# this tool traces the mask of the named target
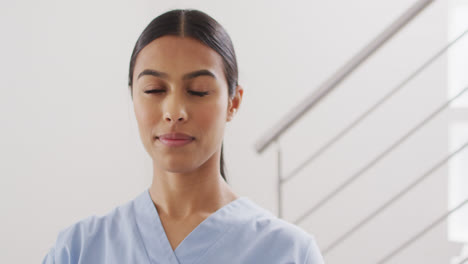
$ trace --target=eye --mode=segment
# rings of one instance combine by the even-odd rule
[[[166,91],[162,89],[153,89],[155,90],[149,90],[144,92],[148,94],[155,93],[161,93]]]
[[[190,94],[202,97],[208,94],[208,92],[202,92],[192,91],[188,91]]]

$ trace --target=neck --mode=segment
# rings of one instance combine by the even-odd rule
[[[196,214],[210,214],[227,204],[238,198],[238,197],[224,180],[219,172],[219,166],[209,166],[209,164],[205,164],[196,170],[185,173],[176,173],[158,170],[159,166],[155,166],[153,162],[153,181],[150,190],[150,195],[158,210],[158,213],[170,218],[181,219],[189,217]]]

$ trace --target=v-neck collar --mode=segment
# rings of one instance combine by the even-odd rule
[[[256,209],[247,197],[241,197],[225,205],[209,216],[196,227],[192,232],[188,234],[175,250],[173,251],[160,219],[157,209],[152,200],[148,188],[144,192],[135,199],[135,214],[141,236],[149,258],[152,264],[161,263],[175,264],[194,263],[199,259],[225,234],[232,228],[236,226],[236,222],[244,220],[253,214]],[[246,206],[251,209],[246,212],[242,209]]]

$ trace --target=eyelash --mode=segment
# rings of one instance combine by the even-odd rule
[[[201,97],[202,97],[208,94],[208,92],[200,92],[192,91],[188,91],[190,94],[195,95]],[[146,91],[144,92],[148,94],[157,93],[161,93],[166,91],[164,90],[148,90],[150,91]]]

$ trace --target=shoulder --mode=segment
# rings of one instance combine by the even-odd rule
[[[267,236],[270,238],[280,238],[283,240],[289,240],[299,242],[306,242],[314,238],[313,235],[307,232],[301,228],[291,223],[279,218],[274,215],[269,211],[261,207],[255,203],[248,199],[244,199],[244,203],[250,210],[252,212],[250,217],[247,222],[247,231],[254,231],[262,236]]]
[[[271,254],[277,254],[282,255],[287,254],[296,260],[300,260],[300,263],[323,263],[323,259],[319,249],[314,235],[291,223],[277,217],[270,212],[253,203],[252,201],[248,200],[246,204],[256,212],[243,228],[243,232],[255,234],[256,245],[260,248],[264,248],[266,252],[271,252]]]
[[[132,222],[132,209],[133,203],[131,201],[116,207],[104,215],[95,215],[89,216],[78,221],[60,231],[58,238],[60,243],[67,244],[73,242],[76,244],[86,240],[97,239],[104,234],[103,232],[107,230],[119,230]],[[112,235],[112,233],[108,233],[104,235]]]
[[[320,252],[317,245],[316,240],[314,235],[295,225],[277,217],[272,215],[273,216],[269,216],[260,217],[255,220],[255,223],[258,233],[271,248],[276,248],[279,250],[289,248],[294,254],[301,255],[304,259],[309,257],[306,255],[314,255],[321,258]]]
[[[128,239],[128,233],[131,232],[134,226],[133,209],[134,204],[132,200],[126,203],[118,206],[107,213],[103,215],[93,215],[81,219],[59,231],[55,243],[42,263],[74,263],[74,261],[83,257],[82,254],[89,252],[91,248],[100,248],[106,246],[107,242]]]

